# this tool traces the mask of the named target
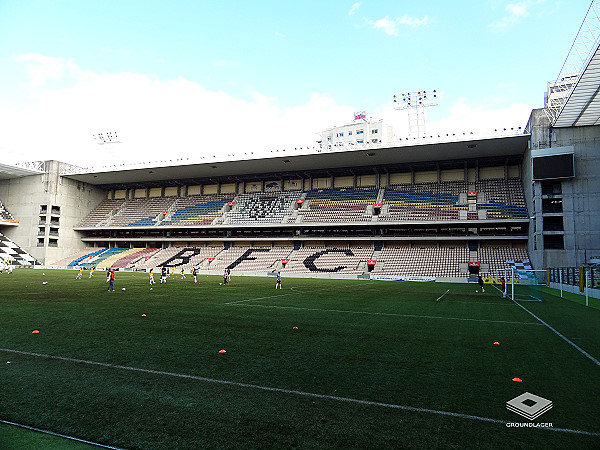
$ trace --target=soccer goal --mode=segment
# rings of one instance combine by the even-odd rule
[[[522,301],[542,301],[542,295],[544,287],[548,285],[547,274],[547,270],[532,270],[516,269],[513,267],[508,267],[504,269],[504,276],[506,281],[505,286],[506,292],[505,296],[513,300]]]

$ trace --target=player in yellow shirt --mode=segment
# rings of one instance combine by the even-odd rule
[[[84,268],[80,267],[77,275],[76,276],[76,280],[82,278],[83,269]]]

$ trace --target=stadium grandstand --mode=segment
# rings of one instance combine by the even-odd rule
[[[208,164],[99,172],[64,173],[63,163],[46,161],[44,174],[31,174],[29,178],[46,178],[60,201],[47,202],[43,194],[27,213],[18,205],[19,214],[38,230],[36,244],[25,241],[41,263],[58,267],[88,266],[140,270],[164,266],[217,273],[229,268],[237,273],[258,274],[280,271],[298,276],[357,277],[365,276],[406,277],[432,277],[436,279],[468,279],[470,266],[477,265],[484,274],[504,266],[506,261],[529,262],[528,239],[530,223],[522,173],[530,136],[522,134],[501,138],[327,153]],[[10,178],[3,183],[11,185],[18,178]]]

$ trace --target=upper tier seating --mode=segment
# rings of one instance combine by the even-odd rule
[[[227,213],[227,217],[224,223],[239,224],[266,223],[281,223],[284,217],[292,214],[292,207],[298,197],[298,192],[275,192],[273,193],[250,193],[238,195],[235,199],[235,204],[232,210]]]
[[[388,205],[379,216],[380,221],[428,220],[459,220],[459,210],[468,210],[468,205],[458,205],[460,189],[465,187],[459,182],[454,185],[450,183],[436,184],[438,183],[429,183],[418,185],[397,185],[385,189],[382,205]]]
[[[120,210],[112,217],[110,224],[112,226],[152,226],[157,224],[160,216],[164,211],[168,211],[170,207],[175,201],[176,197],[157,197],[153,198],[131,199],[124,203]]]
[[[302,223],[315,222],[363,222],[372,220],[372,213],[367,212],[367,207],[376,203],[379,191],[378,189],[332,188],[330,189],[320,189],[307,191],[302,207],[298,211]]]
[[[202,226],[235,224],[326,223],[403,222],[418,221],[454,221],[496,219],[524,219],[528,217],[523,190],[520,179],[491,179],[470,183],[460,181],[395,185],[383,189],[369,188],[332,188],[303,191],[263,192],[257,193],[193,195],[185,197],[165,197],[124,200],[105,200],[80,223],[82,227],[156,226]],[[474,198],[467,198],[467,192],[477,189],[477,204]],[[378,202],[382,204],[378,215],[374,209],[373,205]],[[301,203],[298,209],[294,209],[298,199]],[[228,202],[233,207],[226,213]]]
[[[212,195],[194,195],[178,198],[172,208],[173,212],[160,222],[159,226],[172,226],[211,225],[214,219],[222,215],[223,207],[234,200],[232,194],[216,194]]]

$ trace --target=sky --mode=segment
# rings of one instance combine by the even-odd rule
[[[590,5],[590,0],[484,0],[358,1],[326,0],[237,1],[171,0],[0,0],[0,163],[55,159],[86,167],[169,161],[195,162],[208,158],[227,160],[259,157],[297,151],[312,151],[322,130],[351,122],[355,111],[362,111],[393,126],[396,135],[407,135],[407,112],[394,109],[393,94],[436,89],[437,105],[426,108],[427,131],[440,133],[472,131],[480,134],[507,127],[525,127],[532,108],[542,108],[547,83],[556,79]],[[116,133],[118,143],[100,145],[99,134]]]

